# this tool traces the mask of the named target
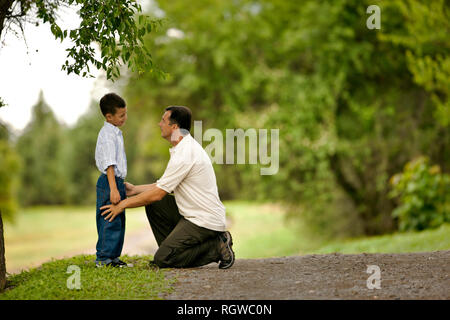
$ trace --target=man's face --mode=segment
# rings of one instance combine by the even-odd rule
[[[125,124],[125,123],[127,119],[127,108],[125,107],[123,108],[116,108],[116,111],[114,115],[108,113],[106,116],[107,121],[115,126],[120,127]]]
[[[170,124],[170,120],[169,120],[171,112],[172,111],[166,111],[163,115],[159,124],[161,131],[161,135],[164,139],[168,139],[169,140],[171,136],[173,131],[176,127],[176,124]]]

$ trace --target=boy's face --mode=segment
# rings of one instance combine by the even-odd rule
[[[113,115],[109,113],[106,114],[106,119],[107,121],[115,126],[120,127],[125,124],[125,123],[127,119],[127,107],[123,107],[125,108],[116,108],[116,111],[114,115]]]

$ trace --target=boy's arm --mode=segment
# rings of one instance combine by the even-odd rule
[[[120,202],[121,199],[119,191],[118,191],[116,183],[115,178],[114,166],[109,166],[106,171],[109,184],[110,188],[110,201],[112,204],[116,204]]]

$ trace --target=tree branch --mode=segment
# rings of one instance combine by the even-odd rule
[[[11,13],[11,10],[10,10],[15,0],[0,0],[0,37],[4,28],[4,24],[6,19],[8,15],[8,13]]]

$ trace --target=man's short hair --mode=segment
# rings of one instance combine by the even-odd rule
[[[101,98],[100,103],[100,108],[103,115],[106,116],[107,112],[113,115],[116,113],[116,109],[118,108],[122,108],[126,107],[126,104],[123,98],[122,98],[118,95],[114,93],[108,93]]]
[[[171,124],[175,124],[174,123],[178,125],[180,129],[184,129],[188,131],[190,131],[191,125],[191,121],[192,115],[191,111],[188,107],[182,106],[170,106],[165,109],[165,111],[171,111],[170,115],[169,120]]]

